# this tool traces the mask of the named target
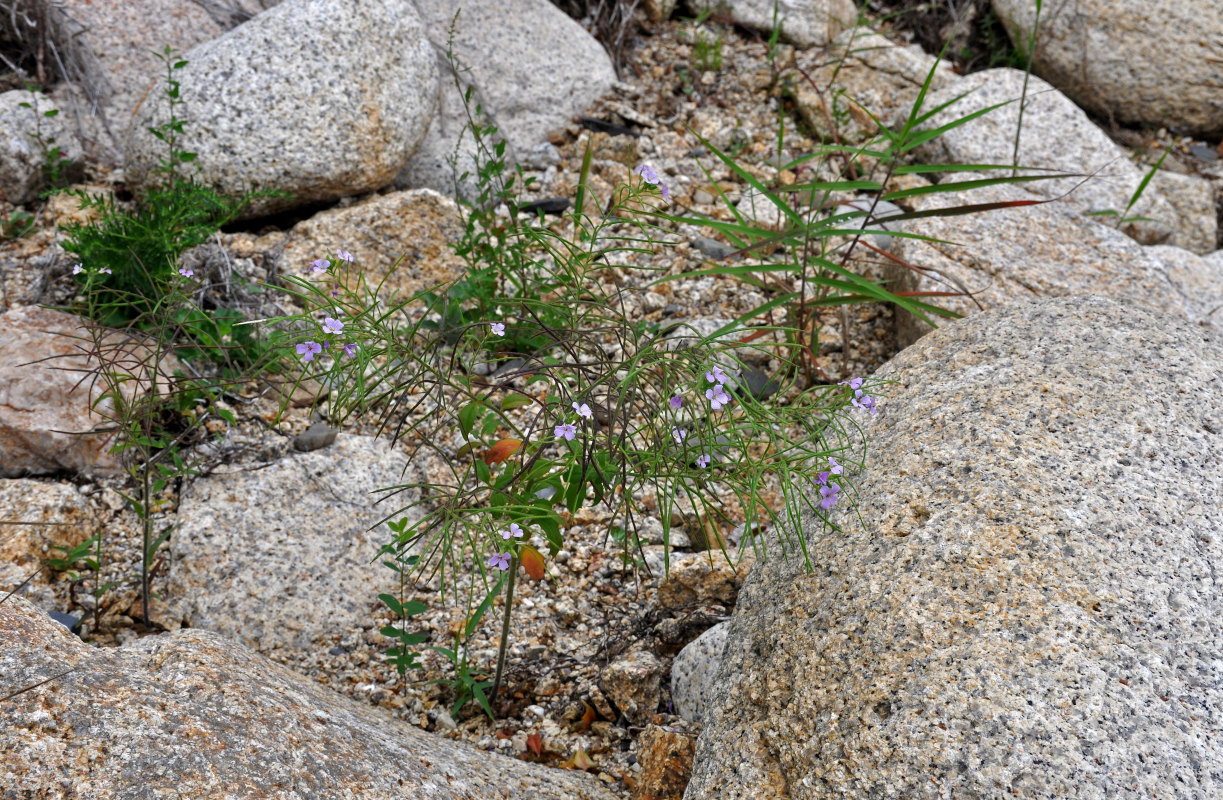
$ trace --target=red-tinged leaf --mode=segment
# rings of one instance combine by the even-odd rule
[[[596,721],[597,713],[595,709],[589,704],[584,704],[586,709],[582,718],[580,728],[584,731],[589,730],[594,721]]]
[[[545,562],[541,553],[533,547],[529,545],[524,545],[521,550],[520,555],[520,560],[522,565],[532,580],[537,581],[543,580],[545,573]]]
[[[587,771],[598,767],[591,757],[579,746],[576,752],[559,767],[563,769],[574,769]]]
[[[511,727],[507,727],[497,731],[495,736],[499,739],[510,739],[514,736],[515,732]]]
[[[488,465],[498,464],[506,460],[521,448],[522,444],[521,440],[510,438],[506,438],[499,441],[488,450],[483,457],[484,462]]]
[[[538,731],[528,735],[526,743],[529,751],[537,758],[542,755],[542,736]]]

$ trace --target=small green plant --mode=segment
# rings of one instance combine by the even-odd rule
[[[66,175],[73,162],[64,153],[61,147],[55,143],[54,137],[46,135],[42,128],[42,120],[54,118],[59,114],[59,110],[54,108],[39,113],[31,102],[20,102],[19,107],[30,109],[35,118],[35,132],[30,135],[42,151],[43,161],[42,169],[46,186],[42,193],[43,197],[58,191],[67,184]],[[33,87],[27,86],[27,90],[33,92]]]
[[[16,208],[5,212],[0,219],[0,241],[21,238],[33,230],[36,224],[36,216],[20,208]]]
[[[723,46],[724,38],[721,33],[712,38],[707,38],[705,33],[699,31],[693,46],[693,62],[696,69],[702,72],[721,70],[723,63]]]
[[[1119,229],[1124,225],[1136,222],[1152,222],[1151,218],[1140,216],[1130,216],[1130,211],[1137,205],[1151,181],[1159,170],[1167,155],[1171,152],[1172,146],[1170,145],[1146,174],[1131,195],[1125,209],[1121,213],[1111,209],[1089,212],[1087,216],[1109,217],[1115,219],[1115,227]]]

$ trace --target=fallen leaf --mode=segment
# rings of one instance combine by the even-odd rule
[[[597,712],[590,704],[584,703],[586,709],[582,717],[581,724],[581,729],[584,731],[589,729],[597,717]]]
[[[526,743],[529,750],[532,753],[537,757],[542,756],[542,735],[537,731],[528,736]]]
[[[520,554],[520,560],[522,565],[532,580],[539,581],[543,579],[545,575],[545,562],[541,553],[533,547],[529,545],[523,545]]]
[[[503,462],[520,449],[522,445],[522,441],[517,439],[507,438],[499,441],[488,450],[482,458],[487,465],[491,465]]]
[[[560,768],[567,769],[576,769],[586,771],[596,768],[596,764],[583,749],[579,746],[576,752],[570,758],[560,765]]]

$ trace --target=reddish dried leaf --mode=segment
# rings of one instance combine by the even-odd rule
[[[520,449],[522,445],[522,441],[517,439],[507,438],[499,441],[482,456],[486,464],[491,465],[503,462]]]
[[[539,581],[543,579],[545,575],[545,562],[541,553],[533,547],[529,545],[524,545],[521,550],[520,555],[520,560],[522,565],[532,580]]]
[[[526,743],[529,751],[535,755],[533,756],[540,757],[542,754],[542,736],[538,731],[528,735]]]
[[[589,704],[584,704],[586,709],[583,715],[581,723],[581,729],[584,731],[589,729],[597,717],[597,711]]]

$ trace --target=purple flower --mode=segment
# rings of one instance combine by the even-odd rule
[[[355,356],[358,348],[357,344],[353,343],[348,343],[344,345],[343,344],[342,348],[347,356],[351,358]]]
[[[113,274],[111,269],[103,267],[99,269],[99,273],[106,274]]]
[[[839,382],[838,385],[847,385],[854,390],[859,390],[862,385],[863,385],[864,379],[860,377],[857,377],[850,380]]]
[[[666,183],[661,181],[658,183],[661,196],[664,202],[670,202],[670,192],[669,188]]]
[[[75,275],[81,273],[83,270],[83,265],[79,264],[74,265],[72,269],[72,274]]]
[[[698,468],[703,468],[707,467],[711,459],[710,455],[706,454],[703,454],[697,457],[696,462]]]
[[[659,179],[657,174],[653,167],[649,165],[644,164],[633,170],[634,173],[639,174],[644,182],[654,185],[659,183]]]
[[[332,297],[340,295],[339,288],[340,288],[339,284],[334,284],[334,288],[331,292]]]
[[[297,353],[303,357],[303,361],[308,362],[312,360],[316,354],[321,353],[323,347],[319,344],[312,341],[307,341],[296,346]]]
[[[524,534],[523,531],[517,523],[511,523],[509,529],[501,531],[502,538],[507,540],[512,537],[517,538],[522,538]]]
[[[337,251],[337,258],[350,264],[354,261],[354,256],[349,252],[341,249]]]
[[[322,324],[325,332],[329,334],[338,334],[342,332],[344,325],[344,323],[329,316],[326,316]]]
[[[682,444],[687,435],[688,431],[679,429],[676,427],[672,427],[672,436],[677,444]]]
[[[830,467],[830,473],[839,475],[843,473],[843,466],[839,464],[835,458],[829,456],[828,460]]]
[[[723,391],[723,387],[720,383],[712,389],[706,390],[706,396],[710,401],[713,410],[717,410],[730,403],[730,397]]]
[[[820,472],[817,478],[817,483],[820,485],[826,485],[829,477],[832,474],[828,471]]]
[[[726,382],[727,378],[720,366],[715,365],[705,376],[710,383],[717,384],[722,384]]]
[[[820,506],[825,510],[829,510],[834,506],[837,501],[841,487],[837,484],[829,484],[820,488],[820,493],[822,498]]]
[[[493,335],[500,336],[505,336],[505,327],[504,323],[495,322],[490,324],[490,328]]]
[[[486,562],[486,566],[499,569],[501,571],[508,571],[511,557],[509,552],[503,553],[496,553],[490,556]]]
[[[584,417],[588,419],[593,419],[593,415],[589,405],[584,403],[580,404],[575,401],[571,404],[575,411],[580,417]]]
[[[677,409],[681,408],[683,401],[679,395],[675,395],[670,398],[669,403],[673,409]]]
[[[178,269],[178,273],[184,277],[190,278],[194,274],[192,269],[185,267]]]
[[[577,431],[575,426],[568,423],[555,426],[554,433],[557,437],[562,437],[569,441],[573,440]]]
[[[310,263],[311,271],[316,274],[326,272],[330,265],[328,260],[320,258]]]
[[[877,414],[876,398],[874,396],[863,394],[860,399],[856,398],[852,401],[855,406],[861,408],[868,409],[873,416]]]

